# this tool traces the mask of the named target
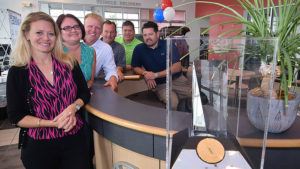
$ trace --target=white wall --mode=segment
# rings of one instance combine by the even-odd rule
[[[39,4],[37,2],[37,0],[31,0],[27,1],[17,0],[11,1],[13,0],[0,0],[1,8],[4,9],[9,9],[18,13],[21,14],[22,18],[23,18],[29,13],[33,11],[34,11],[38,10],[34,8],[38,8],[38,5],[36,5],[35,4]],[[22,7],[21,3],[23,2],[29,2],[33,3],[35,5],[33,7]]]

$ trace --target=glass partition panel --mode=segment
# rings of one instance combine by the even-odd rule
[[[277,38],[267,39],[254,38],[216,39],[207,37],[195,38],[169,37],[167,40],[167,79],[166,84],[167,96],[167,123],[166,152],[167,168],[187,168],[191,169],[195,168],[263,168],[267,141],[268,132],[274,132],[272,126],[277,125],[277,129],[279,124],[271,124],[270,115],[273,105],[272,94],[276,93],[274,80],[279,76],[276,65]],[[189,67],[181,69],[181,64],[189,62]]]

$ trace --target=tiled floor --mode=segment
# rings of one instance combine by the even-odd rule
[[[0,169],[24,169],[23,165],[20,159],[20,156],[21,152],[17,147],[18,140],[19,136],[19,131],[20,129],[16,127],[11,125],[7,119],[7,118],[3,120],[3,118],[1,118],[0,123]]]
[[[0,130],[0,146],[4,146],[13,144],[17,144],[18,143],[19,133],[19,128],[14,128],[12,129],[8,129]]]
[[[21,151],[17,148],[17,144],[11,144],[13,145],[1,146],[0,147],[0,169],[25,169],[20,159],[20,155]]]
[[[19,128],[12,128],[10,129],[1,129],[0,132],[0,169],[24,169],[24,168],[20,159],[20,155],[21,151],[17,148],[18,139],[19,135]]]

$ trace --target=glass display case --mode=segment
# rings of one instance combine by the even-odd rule
[[[291,103],[290,107],[296,111],[291,113],[274,114],[274,109],[281,109],[275,106],[283,105],[284,99],[275,100],[275,96],[277,93],[276,89],[279,84],[276,80],[280,74],[276,59],[277,47],[277,38],[253,38],[215,39],[207,37],[199,38],[182,38],[172,37],[167,39],[167,80],[166,84],[167,98],[167,118],[166,126],[167,130],[166,143],[166,158],[167,168],[179,169],[180,168],[241,168],[245,169],[250,168],[264,168],[264,162],[266,151],[268,136],[273,133],[280,133],[288,129],[295,120],[298,108],[296,95],[295,103]],[[180,119],[172,117],[179,112],[188,114],[192,114],[193,118],[190,128],[178,128],[178,124],[183,123]],[[189,66],[178,70],[179,61],[189,56]],[[182,43],[186,43],[187,49],[183,49]],[[174,127],[176,125],[177,133],[173,135]],[[180,50],[189,51],[184,53]]]

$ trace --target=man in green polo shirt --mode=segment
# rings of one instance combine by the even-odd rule
[[[131,70],[132,69],[131,64],[132,57],[133,51],[136,45],[137,45],[143,42],[141,41],[136,38],[135,37],[135,33],[134,24],[130,21],[126,20],[122,25],[122,37],[116,38],[115,41],[116,41],[123,45],[125,49],[126,61],[126,68],[127,70]]]

